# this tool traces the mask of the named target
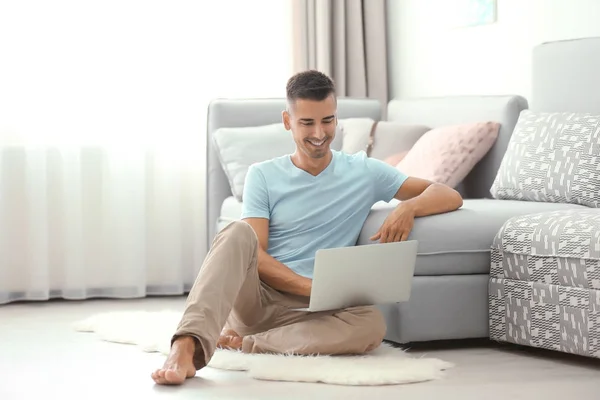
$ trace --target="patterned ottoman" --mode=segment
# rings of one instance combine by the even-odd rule
[[[546,212],[515,217],[507,221],[499,231],[493,242],[489,290],[490,339],[600,358],[600,209],[578,209]]]

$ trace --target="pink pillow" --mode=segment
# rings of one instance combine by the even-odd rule
[[[404,151],[390,156],[384,159],[383,161],[388,164],[392,166],[396,166],[406,155],[409,151]]]
[[[395,167],[407,175],[429,180],[433,182],[445,184],[453,188],[457,186],[492,147],[498,136],[500,124],[495,122],[483,122],[435,128],[425,133],[415,144],[406,155]]]

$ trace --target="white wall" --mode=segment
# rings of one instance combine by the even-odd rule
[[[600,0],[498,0],[497,22],[489,25],[465,28],[453,28],[450,10],[453,0],[388,0],[388,13],[390,65],[390,95],[397,98],[471,94],[520,94],[530,99],[530,87],[531,51],[534,46],[544,42],[593,36],[600,36],[600,24],[597,19],[600,14]]]

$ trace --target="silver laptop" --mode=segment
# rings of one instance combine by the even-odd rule
[[[408,301],[410,297],[418,246],[418,240],[366,245],[329,249],[323,249],[316,252],[311,294],[308,308],[296,309],[313,312],[341,309],[355,306],[388,304]]]

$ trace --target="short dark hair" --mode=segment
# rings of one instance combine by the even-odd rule
[[[299,99],[319,101],[325,100],[328,96],[332,94],[335,96],[335,86],[333,80],[325,74],[316,70],[307,70],[296,74],[289,78],[286,87],[287,100],[292,103]]]

